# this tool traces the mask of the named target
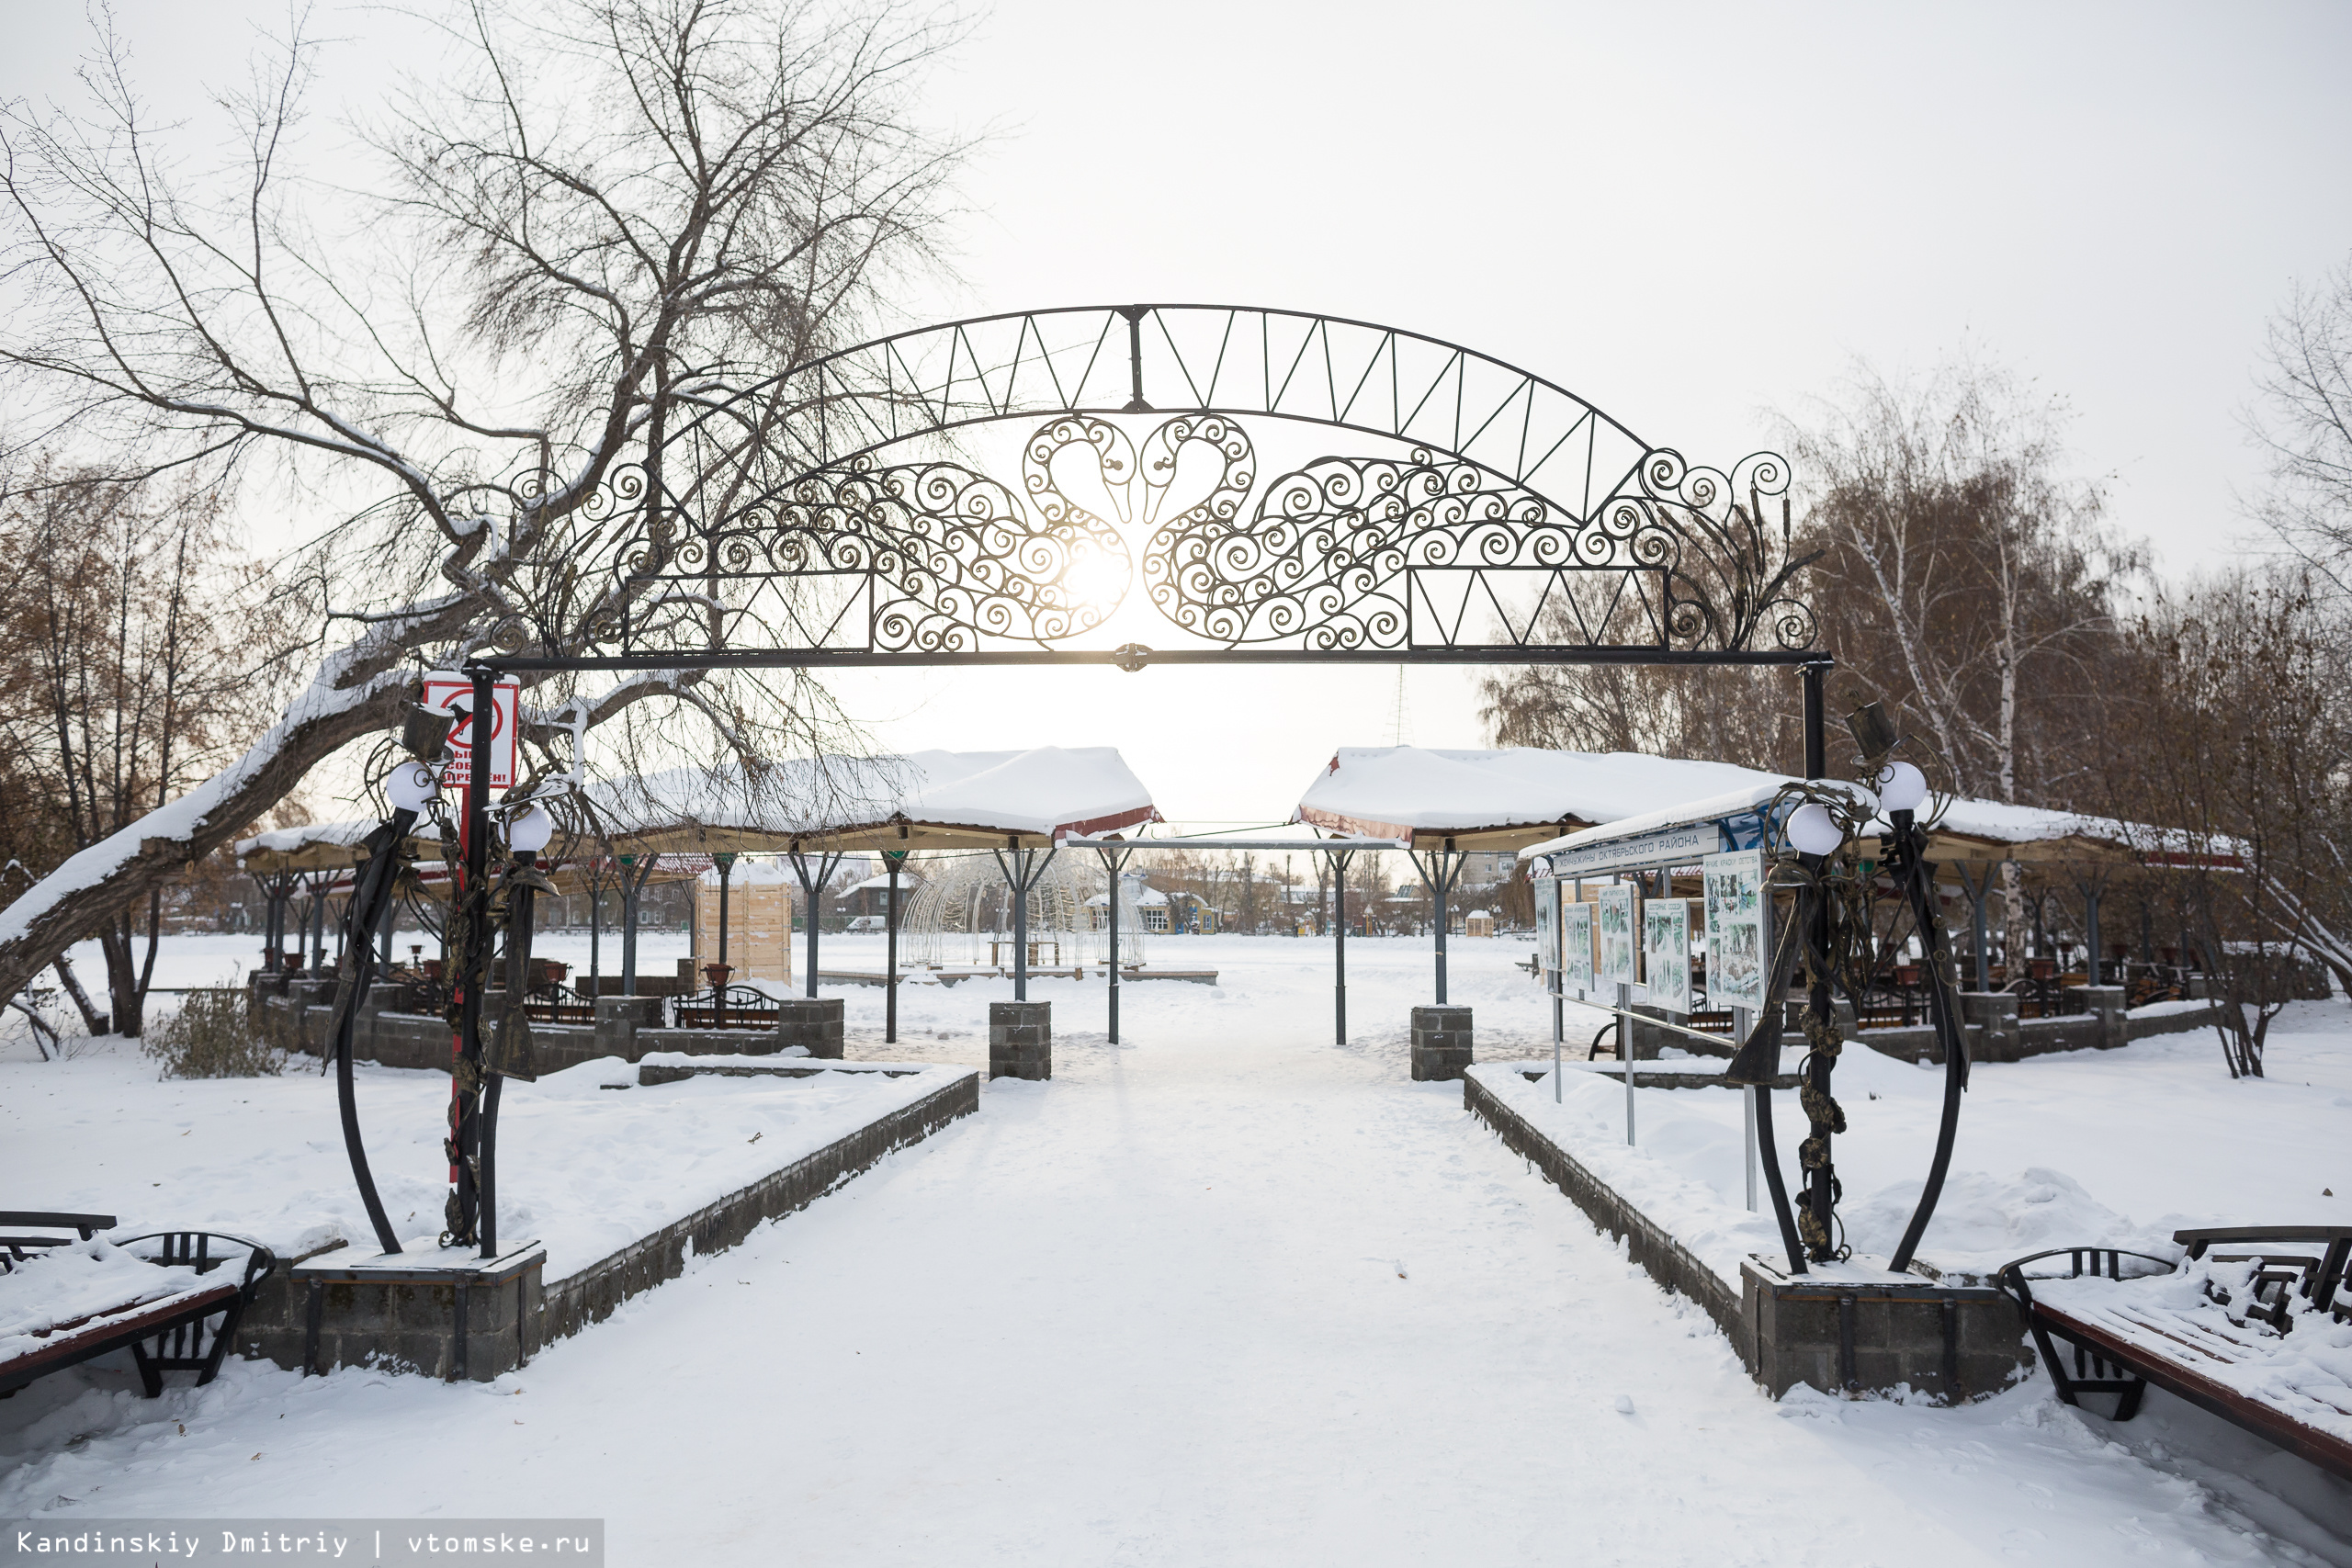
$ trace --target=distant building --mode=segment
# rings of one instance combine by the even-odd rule
[[[886,917],[888,912],[888,890],[890,880],[887,872],[849,886],[839,895],[836,906],[838,912],[852,917]],[[900,872],[898,881],[900,916],[902,920],[910,910],[916,887],[923,879],[910,868]]]

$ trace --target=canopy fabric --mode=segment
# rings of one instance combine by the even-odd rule
[[[1731,764],[1628,753],[1588,753],[1524,748],[1478,750],[1388,747],[1340,749],[1302,796],[1293,819],[1348,834],[1411,840],[1417,847],[1435,847],[1451,839],[1457,849],[1510,850],[1654,809],[1662,802],[1692,800],[1743,790],[1759,790],[1766,797],[1790,781],[1787,777]]]
[[[825,757],[786,764],[749,775],[742,768],[680,769],[592,787],[590,797],[617,842],[639,851],[691,850],[757,852],[1041,845],[1065,835],[1108,832],[1161,819],[1148,791],[1113,748],[1045,748],[1016,751],[959,752],[927,750],[868,759]]]

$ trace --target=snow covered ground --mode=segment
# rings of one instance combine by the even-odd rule
[[[1216,937],[1156,942],[1154,964],[1219,968],[1221,984],[1129,987],[1119,1049],[1102,1036],[1102,982],[1038,981],[1032,994],[1056,1002],[1056,1079],[989,1086],[981,1111],[485,1388],[347,1371],[316,1381],[237,1364],[214,1387],[141,1401],[121,1368],[61,1375],[0,1404],[0,1515],[587,1515],[608,1518],[615,1562],[2352,1562],[2352,1489],[2165,1398],[2122,1427],[2056,1405],[2041,1379],[1965,1410],[1761,1396],[1704,1314],[1662,1292],[1461,1109],[1460,1088],[1407,1081],[1406,1009],[1429,992],[1426,942],[1350,942],[1351,1044],[1332,1045],[1328,942]],[[2352,1012],[2312,1003],[2281,1021],[2267,1084],[2232,1085],[2206,1035],[1979,1069],[1932,1254],[2010,1256],[2109,1213],[2133,1235],[2201,1219],[2337,1217],[2352,1111]],[[137,1055],[103,1044],[61,1065],[0,1059],[0,1190],[11,1203],[161,1179],[192,1207],[202,1186],[169,1176],[150,1100],[272,1147],[310,1139],[338,1158],[331,1091],[318,1077],[163,1085]],[[1839,1145],[1858,1243],[1924,1163],[1938,1076],[1853,1049],[1839,1081],[1856,1131]],[[1643,1089],[1636,1159],[1739,1221],[1737,1096]],[[906,988],[900,1046],[879,1043],[880,991],[846,987],[854,1056],[979,1062],[996,980]],[[1453,1000],[1476,1007],[1482,1058],[1548,1055],[1548,1013],[1508,940],[1453,943]],[[671,1178],[618,1135],[537,1150],[548,1177],[657,1186]],[[437,1107],[430,1074],[368,1074],[371,1139]],[[1579,1082],[1562,1125],[1596,1147],[1622,1135],[1622,1089]],[[551,1079],[546,1125],[580,1128],[658,1091],[564,1097]],[[695,1085],[714,1155],[762,1085]],[[243,960],[243,939],[187,939],[175,974]],[[827,939],[826,967],[875,967],[857,938]],[[63,1142],[15,1136],[19,1117],[79,1122]]]

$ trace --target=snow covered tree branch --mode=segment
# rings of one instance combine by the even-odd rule
[[[0,107],[1,376],[43,442],[125,479],[191,465],[256,501],[322,513],[310,545],[280,567],[284,596],[315,625],[316,671],[267,730],[222,772],[58,865],[0,915],[0,997],[11,996],[71,941],[229,838],[338,750],[392,725],[419,670],[485,649],[579,653],[640,612],[659,567],[679,548],[660,515],[668,440],[726,384],[771,376],[868,333],[908,269],[927,266],[962,148],[918,128],[916,85],[959,26],[907,15],[888,0],[822,10],[785,0],[458,0],[429,14],[457,62],[356,129],[373,175],[314,178],[298,154],[318,141],[304,104],[321,47],[300,28],[225,104],[235,156],[225,175],[192,178],[187,145],[152,122],[122,39],[104,34],[82,75],[88,100],[76,109]],[[845,727],[819,687],[689,671],[593,691],[548,678],[533,700],[614,727],[620,746],[746,755],[839,739]],[[714,605],[651,605],[655,629],[686,649],[717,636]]]

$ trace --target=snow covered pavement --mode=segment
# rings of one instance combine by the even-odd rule
[[[518,1377],[475,1388],[350,1371],[311,1382],[252,1365],[155,1402],[54,1379],[0,1406],[0,1517],[50,1509],[109,1516],[603,1516],[616,1563],[1977,1562],[2020,1555],[2049,1562],[2352,1562],[2322,1525],[2340,1495],[2307,1490],[2299,1511],[2241,1482],[2217,1495],[2203,1460],[2143,1461],[2168,1435],[2222,1442],[2185,1411],[2112,1429],[2054,1405],[2039,1382],[1964,1411],[1763,1398],[1704,1315],[1664,1294],[1461,1110],[1460,1086],[1407,1084],[1399,1051],[1313,1045],[1241,1012],[1226,1031],[1150,1029],[1125,1049],[1064,1035],[1052,1083],[992,1085],[979,1113],[626,1307],[616,1319],[548,1349]],[[2269,1456],[2249,1438],[2235,1459],[2260,1473]]]

